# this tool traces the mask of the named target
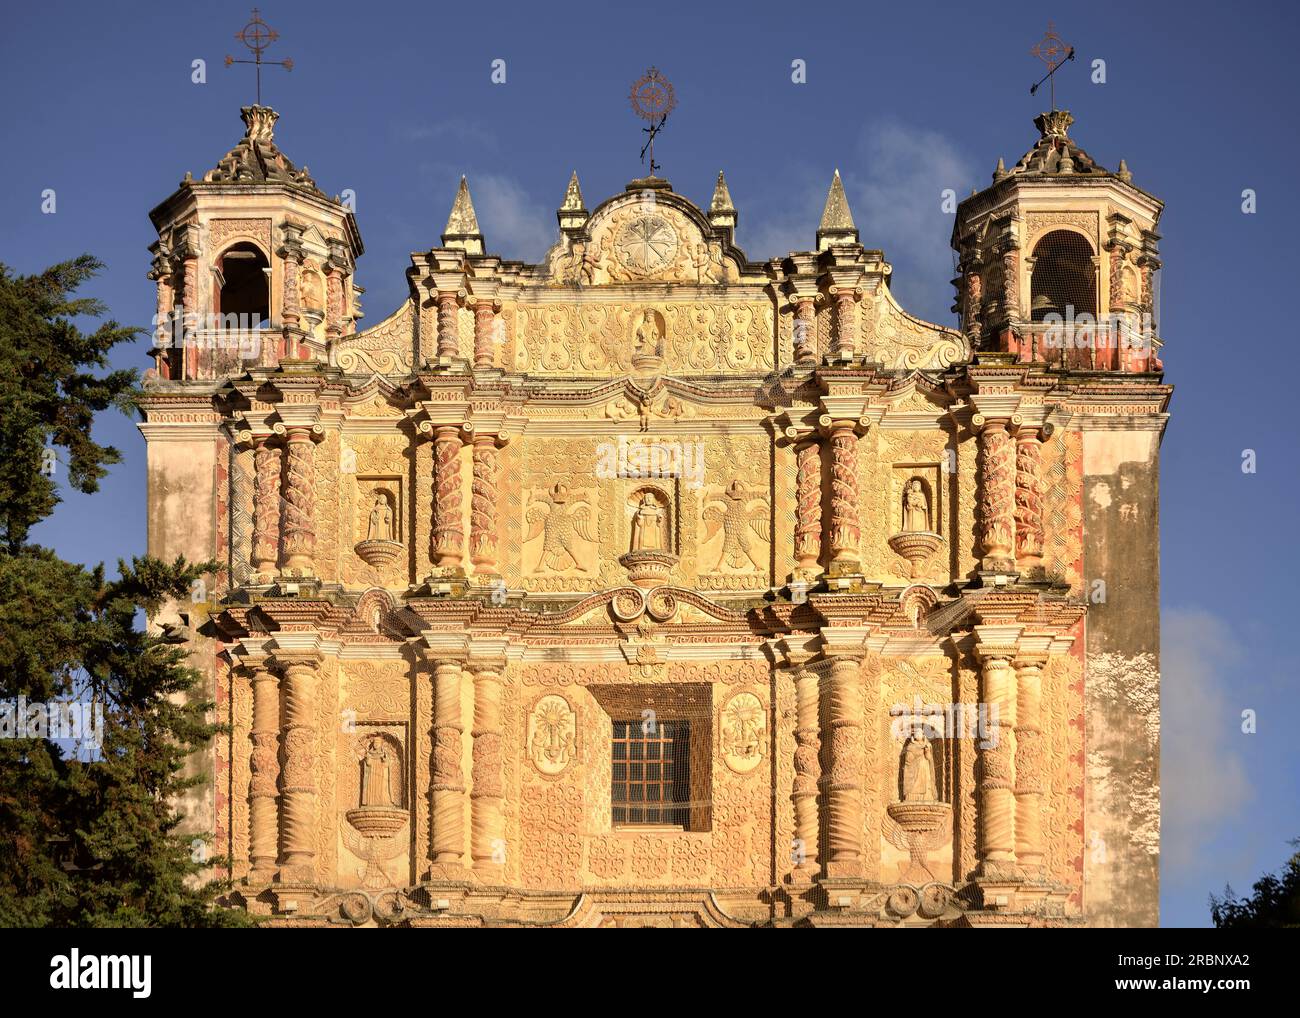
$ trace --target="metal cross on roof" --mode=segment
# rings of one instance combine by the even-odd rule
[[[1052,111],[1056,109],[1054,90],[1054,74],[1064,63],[1075,59],[1075,47],[1066,44],[1056,32],[1054,25],[1051,21],[1044,37],[1029,52],[1044,62],[1049,68],[1046,74],[1030,88],[1030,94],[1035,95],[1039,87],[1046,81],[1050,84],[1051,105]]]
[[[287,71],[291,71],[293,67],[293,60],[288,58],[281,61],[264,60],[262,54],[271,44],[279,38],[278,32],[270,28],[260,16],[259,9],[253,7],[251,19],[234,38],[255,55],[253,60],[237,59],[227,54],[225,64],[228,68],[234,64],[250,64],[256,67],[256,83],[257,105],[261,105],[260,86],[261,82],[260,73],[262,65],[281,66]]]
[[[641,158],[644,163],[648,150],[650,159],[649,174],[652,178],[659,167],[653,157],[653,143],[656,135],[663,127],[669,114],[676,106],[675,91],[670,81],[655,67],[650,67],[644,75],[633,83],[630,94],[631,105],[638,116],[650,122],[650,126],[641,130],[650,136],[641,152]]]

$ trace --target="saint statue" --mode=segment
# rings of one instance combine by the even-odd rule
[[[634,355],[641,357],[662,357],[661,343],[662,337],[653,311],[648,310],[643,313],[643,317],[635,332]]]
[[[633,516],[632,523],[632,536],[631,551],[659,550],[664,550],[664,533],[665,511],[651,492],[645,492]]]
[[[929,740],[921,727],[916,727],[903,749],[903,777],[902,802],[933,802],[937,800],[937,795],[932,752]]]
[[[393,541],[393,527],[392,510],[385,496],[380,492],[375,492],[374,497],[374,502],[370,512],[367,539],[374,541]]]
[[[395,805],[391,789],[391,772],[393,760],[393,754],[385,739],[375,735],[368,742],[362,764],[362,790],[361,805],[372,807],[390,807]]]
[[[904,501],[903,530],[907,532],[926,532],[930,530],[929,521],[929,505],[921,480],[914,478],[908,483],[905,493]]]

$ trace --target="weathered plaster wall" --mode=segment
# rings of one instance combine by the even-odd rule
[[[1159,647],[1158,432],[1132,430],[1084,430],[1084,508],[1085,590],[1090,602],[1086,623],[1085,742],[1085,840],[1084,845],[1085,913],[1093,926],[1156,926],[1159,918]]]

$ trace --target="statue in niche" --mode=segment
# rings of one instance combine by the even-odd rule
[[[632,518],[632,530],[631,551],[665,551],[665,510],[651,491],[643,492],[642,498],[636,509]]]
[[[374,736],[368,741],[362,761],[362,782],[361,805],[368,807],[393,807],[397,805],[392,786],[392,775],[395,755],[385,739],[380,736]]]
[[[932,749],[923,727],[917,726],[913,731],[903,749],[902,772],[902,802],[937,802],[937,794]]]
[[[393,541],[393,512],[386,495],[381,491],[375,491],[374,500],[369,516],[367,535],[367,540],[374,541]]]
[[[931,530],[929,520],[929,502],[922,481],[918,478],[912,478],[906,486],[903,505],[903,532],[927,532]]]
[[[655,314],[653,310],[646,310],[634,333],[634,357],[653,358],[663,357],[663,333],[660,327]]]
[[[313,269],[303,273],[301,288],[303,307],[310,310],[322,311],[325,305],[323,285],[319,275]]]

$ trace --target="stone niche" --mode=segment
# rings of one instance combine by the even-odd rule
[[[398,561],[404,552],[402,511],[403,507],[401,478],[394,476],[357,477],[357,492],[354,548],[358,555],[371,566],[386,566]]]
[[[409,874],[410,809],[412,794],[405,723],[357,724],[353,732],[340,732],[339,759],[340,847],[338,877],[340,887],[384,888],[404,885]]]

